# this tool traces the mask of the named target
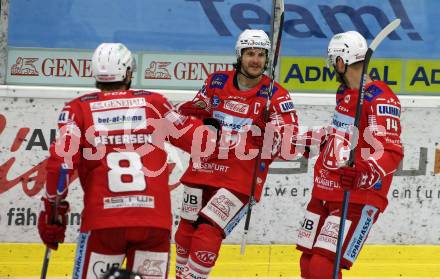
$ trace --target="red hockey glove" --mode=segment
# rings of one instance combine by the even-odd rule
[[[368,161],[360,161],[355,163],[354,167],[343,166],[335,171],[340,175],[340,183],[342,188],[347,191],[354,190],[360,188],[365,189],[373,187],[377,183],[378,183],[380,179],[380,175]]]
[[[67,222],[66,214],[69,210],[69,204],[66,200],[61,200],[57,208],[57,214],[56,218],[53,218],[55,208],[55,204],[51,202],[45,198],[42,198],[44,205],[44,210],[40,212],[38,223],[38,229],[40,237],[42,240],[50,249],[57,250],[58,246],[58,243],[62,243],[64,241]]]

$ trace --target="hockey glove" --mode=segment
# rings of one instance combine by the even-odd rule
[[[335,171],[340,175],[340,184],[343,189],[348,191],[355,190],[360,188],[365,189],[373,187],[380,180],[380,176],[371,163],[367,161],[360,161],[355,163],[354,167],[343,166]]]
[[[55,203],[51,202],[46,198],[41,198],[44,203],[44,210],[40,212],[38,223],[38,229],[41,240],[42,239],[43,243],[47,245],[50,249],[57,250],[58,244],[64,242],[67,220],[66,214],[69,210],[69,203],[64,200],[60,201],[56,211],[57,211],[57,216],[54,216],[55,208]]]

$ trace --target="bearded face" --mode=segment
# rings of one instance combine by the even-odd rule
[[[247,48],[243,50],[241,57],[241,71],[246,75],[253,78],[260,77],[258,76],[262,75],[265,69],[267,58],[267,50],[260,48]]]

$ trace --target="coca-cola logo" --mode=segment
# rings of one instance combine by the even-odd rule
[[[247,114],[249,110],[249,105],[247,104],[242,103],[234,101],[228,100],[227,99],[224,103],[224,108],[231,111],[242,114]]]

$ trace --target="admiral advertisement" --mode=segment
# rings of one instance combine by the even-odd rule
[[[40,242],[36,226],[45,182],[45,165],[47,160],[49,143],[56,137],[56,123],[65,99],[43,98],[8,98],[2,97],[0,103],[0,197],[0,239],[5,242]],[[402,98],[402,138],[405,149],[405,157],[396,174],[388,195],[390,205],[373,228],[369,243],[392,244],[439,244],[440,220],[437,216],[440,209],[440,147],[438,143],[440,136],[440,129],[433,129],[438,124],[439,99],[433,99],[420,107],[416,98]],[[293,161],[278,161],[273,163],[263,190],[261,202],[254,207],[248,241],[250,243],[269,244],[296,244],[297,232],[300,227],[306,204],[309,200],[313,178],[313,161],[299,158]],[[332,119],[334,96],[329,95],[321,97],[319,103],[312,97],[292,95],[301,124],[310,127],[328,125]],[[170,157],[167,170],[171,172],[171,178],[168,186],[172,192],[173,203],[174,229],[178,221],[183,197],[183,188],[179,182],[179,178],[188,165],[188,156],[174,148],[170,148]],[[67,242],[74,242],[78,236],[80,217],[82,206],[82,190],[76,179],[69,187],[68,199],[71,205],[68,224]],[[242,236],[244,221],[242,220],[228,238],[227,243],[239,243]],[[41,88],[24,88],[14,87],[10,89],[22,94],[24,90],[31,90],[43,97],[47,93]],[[2,87],[2,96],[6,95]],[[173,95],[167,96],[173,101]]]
[[[372,59],[369,69],[369,73],[372,78],[384,81],[392,88],[394,92],[399,94],[428,95],[434,95],[440,91],[440,60],[400,59]],[[285,57],[281,59],[281,68],[280,83],[287,89],[295,92],[334,92],[338,85],[335,75],[335,71],[326,67],[326,62],[323,58],[309,57]]]

